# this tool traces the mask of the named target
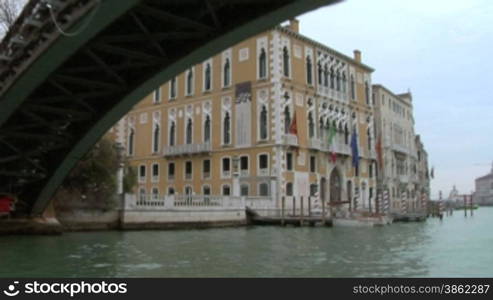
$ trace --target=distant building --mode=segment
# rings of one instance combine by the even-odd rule
[[[476,204],[483,205],[493,205],[493,163],[492,168],[489,174],[478,178],[475,180],[475,184],[474,201]]]
[[[412,100],[412,93],[396,94],[381,85],[373,85],[373,95],[375,102],[375,119],[377,131],[377,139],[381,139],[382,158],[383,164],[378,175],[378,181],[380,189],[387,190],[390,197],[390,211],[396,213],[419,210],[421,197],[424,193],[428,198],[429,192],[429,183],[427,155],[419,136],[415,136]]]

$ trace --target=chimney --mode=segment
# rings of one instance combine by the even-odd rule
[[[357,50],[354,50],[354,60],[359,63],[361,63],[361,51]]]
[[[299,33],[299,20],[295,18],[293,18],[289,20],[289,23],[288,28],[292,31],[298,33]]]

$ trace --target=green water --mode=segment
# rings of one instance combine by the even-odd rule
[[[462,211],[454,211],[454,215],[443,220],[431,219],[423,223],[401,223],[379,228],[302,228],[258,227],[181,231],[144,231],[122,232],[70,233],[59,236],[22,236],[0,237],[0,277],[213,277],[309,277],[313,276],[334,277],[424,276],[437,277],[477,276],[482,277],[493,277],[493,207],[482,207],[474,211],[474,216],[465,218]]]

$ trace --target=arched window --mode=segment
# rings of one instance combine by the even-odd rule
[[[169,139],[169,146],[174,146],[175,144],[176,132],[176,128],[175,123],[176,122],[172,121],[170,126]]]
[[[186,85],[186,89],[187,95],[192,95],[193,93],[193,71],[191,68],[188,72],[187,76]]]
[[[258,195],[261,196],[269,196],[269,187],[268,183],[261,183],[259,184],[259,188]]]
[[[259,78],[263,79],[267,77],[267,62],[266,53],[264,48],[262,48],[259,57]]]
[[[229,58],[226,58],[223,69],[223,86],[226,87],[230,85],[231,83],[231,67]]]
[[[290,76],[289,61],[290,57],[289,56],[289,52],[287,47],[285,46],[283,49],[283,72],[284,76],[288,77]]]
[[[345,144],[348,145],[349,143],[349,132],[347,124],[346,124],[344,128],[344,136]]]
[[[323,117],[320,117],[319,126],[319,136],[322,141],[324,137],[324,122]]]
[[[330,88],[333,89],[335,88],[335,74],[333,68],[331,68],[330,71]]]
[[[141,202],[145,202],[146,200],[146,192],[145,188],[140,188],[139,191],[139,201]]]
[[[174,195],[175,193],[175,191],[173,187],[169,187],[168,190],[168,195]]]
[[[193,133],[192,126],[192,120],[190,119],[188,119],[186,129],[186,144],[192,144],[192,131]]]
[[[372,148],[372,142],[370,128],[368,128],[367,131],[368,146],[368,150],[371,150]]]
[[[159,124],[155,124],[153,131],[153,153],[157,153],[159,152],[160,144],[160,128]]]
[[[210,117],[211,116],[207,115],[204,124],[204,141],[205,143],[209,143],[210,142],[211,132],[211,124]]]
[[[350,83],[351,99],[354,100],[355,100],[355,84],[354,77],[351,73],[350,78]]]
[[[290,127],[291,123],[291,118],[290,113],[289,106],[286,106],[284,112],[285,133],[288,134],[289,132]]]
[[[346,93],[347,89],[347,80],[345,72],[343,72],[342,77],[342,92],[345,93]]]
[[[128,155],[131,156],[134,154],[134,150],[135,136],[135,130],[132,128],[131,128],[129,133],[128,140]]]
[[[211,67],[210,63],[207,63],[205,68],[204,85],[204,90],[207,91],[211,90]]]
[[[312,75],[312,63],[311,58],[312,57],[308,56],[306,58],[306,76],[307,84],[311,85],[313,84]]]
[[[337,71],[336,76],[336,90],[339,91],[341,90],[341,80],[340,73],[341,72]]]
[[[370,95],[369,86],[368,82],[365,82],[365,94],[366,104],[369,105],[370,103]]]
[[[315,126],[312,113],[311,111],[308,115],[308,126],[309,136],[310,138],[314,138],[315,132]]]
[[[171,80],[170,85],[170,94],[169,98],[172,99],[176,98],[177,83],[176,78],[177,77],[173,77]]]
[[[223,143],[226,144],[230,144],[231,140],[230,138],[231,130],[230,117],[229,112],[226,112],[224,117],[223,124]]]
[[[327,87],[329,86],[329,73],[328,64],[325,64],[324,71],[324,86]]]
[[[152,200],[157,201],[155,200],[159,200],[159,192],[158,188],[154,187],[152,189]]]
[[[321,87],[323,84],[323,70],[322,66],[320,62],[319,61],[317,65],[318,71],[318,83]]]
[[[267,139],[268,134],[267,115],[267,110],[265,105],[262,105],[261,111],[260,114],[260,139],[264,140]]]
[[[286,185],[286,196],[293,196],[293,184],[290,182],[289,181]]]

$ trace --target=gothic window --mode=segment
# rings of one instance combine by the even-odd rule
[[[159,152],[160,142],[160,126],[157,124],[155,124],[153,131],[153,153],[157,153]]]
[[[289,52],[287,47],[285,46],[283,49],[283,72],[284,76],[288,77],[290,76],[289,61],[290,57],[289,56]]]
[[[312,75],[312,63],[311,58],[312,57],[308,56],[306,58],[306,76],[307,84],[311,85],[313,84]]]
[[[176,128],[175,123],[176,122],[172,121],[170,126],[169,141],[169,146],[173,146],[175,145],[176,133]]]
[[[324,133],[324,124],[323,117],[320,117],[319,126],[319,135],[320,139],[322,139],[323,141]]]
[[[323,70],[322,66],[320,62],[319,61],[317,65],[318,71],[318,83],[321,87],[323,84]]]
[[[315,132],[315,126],[313,118],[311,111],[308,115],[308,126],[309,136],[310,138],[314,138]]]
[[[204,124],[204,141],[205,143],[209,143],[210,142],[211,132],[211,124],[210,117],[211,116],[207,115]]]
[[[262,105],[261,111],[260,114],[260,139],[263,140],[267,139],[268,126],[267,123],[267,110],[265,105]]]
[[[370,94],[368,82],[365,82],[365,94],[366,104],[369,105],[370,103]]]
[[[170,87],[169,98],[172,99],[176,98],[177,84],[176,77],[173,77],[170,82]]]
[[[204,90],[207,91],[211,90],[211,67],[210,63],[207,63],[205,68],[204,81]]]
[[[343,72],[342,77],[342,89],[343,93],[346,93],[347,89],[347,80],[345,72]]]
[[[192,95],[193,93],[193,71],[191,68],[188,72],[186,82],[186,94],[188,95]]]
[[[286,106],[284,112],[285,133],[288,134],[289,132],[290,127],[291,123],[291,120],[289,106]]]
[[[192,120],[190,119],[188,119],[186,129],[186,144],[192,144]]]
[[[349,132],[347,124],[344,127],[344,140],[346,145],[350,144],[349,143]]]
[[[354,77],[351,73],[350,78],[350,82],[351,98],[353,100],[355,100],[355,84]]]
[[[230,85],[231,83],[231,67],[229,58],[226,58],[223,69],[223,86],[226,87]]]
[[[223,124],[223,144],[230,144],[231,142],[231,122],[229,112],[226,112],[224,117]]]
[[[131,156],[134,154],[134,150],[135,136],[135,130],[132,128],[131,127],[128,139],[128,155]]]
[[[259,57],[259,78],[263,79],[267,77],[267,60],[266,53],[264,48],[262,48]]]
[[[329,86],[329,71],[328,66],[329,65],[325,64],[324,71],[324,86],[327,87]]]
[[[333,68],[331,68],[330,71],[330,88],[333,89],[335,88],[335,74]]]
[[[341,90],[341,80],[340,73],[341,72],[337,71],[336,76],[336,90],[339,91]]]

